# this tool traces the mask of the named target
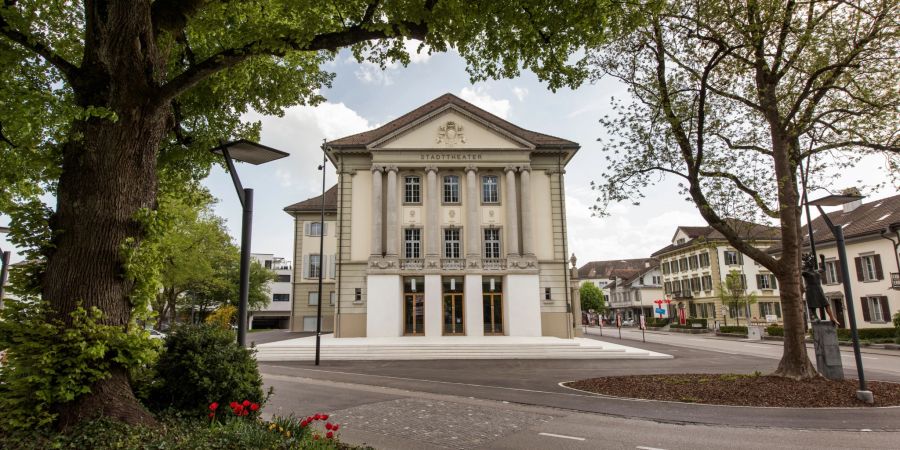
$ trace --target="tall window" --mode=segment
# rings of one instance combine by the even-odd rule
[[[306,272],[307,278],[318,278],[320,275],[322,267],[321,264],[321,256],[317,254],[309,254],[308,257],[307,274]]]
[[[308,222],[307,225],[307,236],[321,236],[323,231],[323,224],[320,222]]]
[[[444,230],[444,257],[455,259],[460,258],[460,230],[457,228],[448,228]]]
[[[781,318],[782,315],[781,310],[780,303],[776,302],[760,302],[759,305],[760,315],[762,319],[769,315],[774,315],[778,318]]]
[[[726,265],[740,265],[739,258],[739,253],[736,251],[730,251],[726,250],[724,253],[724,260]]]
[[[691,270],[696,269],[699,267],[698,262],[698,257],[695,255],[691,255],[689,258],[689,265]]]
[[[484,258],[501,258],[500,247],[500,229],[484,229]]]
[[[865,305],[863,312],[865,321],[874,322],[885,322],[888,320],[890,311],[887,305],[887,297],[882,296],[864,297]]]
[[[482,188],[483,186],[482,199],[483,203],[499,203],[499,177],[494,175],[491,175],[482,177]]]
[[[661,281],[661,276],[657,275],[653,275],[652,278],[652,284],[655,285],[660,285]]]
[[[460,203],[460,180],[459,176],[453,175],[448,175],[443,177],[443,203]]]
[[[777,282],[774,275],[770,274],[756,274],[757,284],[757,288],[763,290],[769,290],[777,288]]]
[[[309,292],[308,300],[308,304],[311,305],[318,305],[319,297],[318,292]]]
[[[699,255],[700,266],[703,267],[708,267],[710,264],[709,257],[709,253],[703,253]]]
[[[404,230],[404,257],[408,259],[416,259],[420,258],[421,252],[421,230],[417,228],[408,228]]]
[[[825,261],[825,284],[837,284],[842,282],[838,266],[838,261]]]
[[[688,269],[688,265],[687,258],[681,258],[679,261],[680,270],[683,271],[687,271]]]
[[[420,177],[416,176],[406,176],[404,179],[404,203],[421,203],[421,184]]]
[[[879,279],[876,261],[875,255],[870,255],[861,257],[862,277],[862,281],[871,281]]]
[[[701,277],[702,290],[707,291],[711,291],[712,289],[712,280],[710,275],[705,275]]]

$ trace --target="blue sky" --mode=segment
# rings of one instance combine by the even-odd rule
[[[327,69],[337,73],[332,88],[322,91],[328,102],[315,107],[290,108],[282,118],[250,114],[247,119],[263,121],[261,143],[289,152],[290,157],[262,166],[239,164],[237,169],[245,186],[255,190],[253,252],[272,253],[292,260],[293,226],[291,217],[282,211],[285,206],[319,194],[321,187],[320,173],[315,167],[321,163],[320,145],[323,139],[333,139],[379,126],[445,93],[452,93],[524,128],[572,140],[581,144],[581,150],[567,168],[566,183],[569,248],[579,258],[579,264],[592,260],[645,257],[669,243],[677,225],[705,225],[694,207],[676,194],[676,182],[667,178],[646,191],[647,196],[638,207],[626,202],[612,207],[612,217],[593,218],[589,209],[596,195],[590,190],[590,184],[602,171],[604,160],[597,138],[606,136],[597,120],[610,112],[610,98],[628,96],[624,87],[611,80],[585,85],[576,90],[563,89],[553,94],[528,71],[514,79],[471,84],[465,69],[465,63],[457,54],[413,55],[411,64],[405,68],[395,65],[384,70],[369,64],[359,64],[344,51]],[[220,200],[215,212],[225,218],[232,236],[239,242],[241,210],[229,177],[221,168],[215,168],[205,183]],[[852,186],[862,174],[878,173],[881,179],[886,174],[877,171],[881,161],[875,158],[864,161],[836,182],[835,187]],[[326,175],[328,188],[336,182],[334,168],[329,166]],[[893,193],[889,183],[887,188],[872,197],[884,197]],[[0,246],[6,250],[10,245],[0,236]],[[0,218],[0,224],[8,224],[6,218]]]

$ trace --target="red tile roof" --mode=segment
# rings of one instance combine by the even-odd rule
[[[452,105],[487,122],[512,135],[532,144],[536,147],[552,147],[579,148],[578,144],[571,141],[521,128],[464,100],[452,94],[447,93],[378,128],[327,142],[326,145],[335,148],[358,147],[365,147],[418,120],[448,105]]]
[[[738,235],[744,239],[751,240],[780,240],[780,228],[749,222],[737,219],[725,219],[728,224],[736,231]],[[679,226],[678,228],[684,231],[691,238],[681,244],[671,244],[653,253],[651,256],[655,257],[660,255],[691,246],[699,240],[712,241],[724,241],[725,237],[722,233],[709,226],[702,227],[690,226]]]
[[[595,261],[589,262],[582,266],[578,270],[578,277],[581,279],[591,279],[596,278],[607,279],[615,277],[620,278],[629,278],[644,270],[648,264],[652,267],[658,266],[659,262],[653,258],[641,258],[639,259],[629,259],[615,260]]]
[[[322,205],[322,195],[321,195],[287,206],[283,210],[290,213],[295,212],[320,212]],[[338,190],[336,184],[325,192],[325,212],[336,212],[337,206],[337,194]]]

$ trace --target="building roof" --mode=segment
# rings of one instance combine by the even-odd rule
[[[524,129],[482,109],[452,94],[447,93],[378,128],[327,142],[326,145],[334,148],[355,147],[365,147],[445,107],[454,106],[504,131],[537,147],[555,147],[578,148],[579,144],[565,139]]]
[[[288,206],[284,208],[284,211],[291,213],[316,212],[320,212],[322,207],[322,195],[319,195]],[[338,190],[336,184],[325,192],[324,196],[326,212],[336,212],[337,208],[337,194]]]
[[[594,261],[585,264],[578,269],[578,277],[581,279],[588,279],[599,278],[603,279],[618,278],[627,278],[635,275],[635,272],[641,272],[646,268],[646,264],[649,263],[651,267],[658,266],[659,262],[653,258],[640,258],[638,259],[626,259],[616,260]]]
[[[650,256],[654,257],[692,246],[699,241],[724,241],[725,237],[722,233],[710,226],[679,226],[678,229],[682,230],[691,238],[680,244],[671,244],[655,252]],[[739,219],[724,219],[737,232],[740,237],[750,240],[780,240],[780,229],[776,227],[744,221]]]
[[[845,213],[843,209],[827,214],[828,218],[836,225],[842,226],[845,239],[857,238],[869,235],[879,236],[881,231],[891,227],[895,229],[900,228],[900,194],[887,198],[876,200],[862,204],[851,211]],[[832,242],[835,240],[824,219],[821,215],[812,221],[813,234],[816,244]],[[804,236],[803,246],[809,246],[808,228],[803,226]],[[781,249],[780,243],[769,248],[769,252],[776,253]]]

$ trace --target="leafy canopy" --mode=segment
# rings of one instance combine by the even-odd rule
[[[579,291],[581,302],[581,307],[582,311],[586,311],[605,312],[607,308],[605,299],[602,290],[592,283],[588,282],[581,285]]]

